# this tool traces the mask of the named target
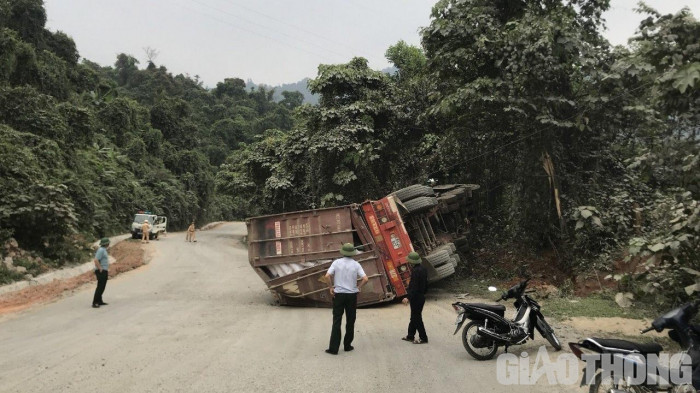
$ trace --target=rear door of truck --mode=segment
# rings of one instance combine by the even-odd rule
[[[353,243],[361,252],[353,258],[360,263],[369,279],[368,283],[362,290],[358,297],[358,305],[367,305],[393,300],[395,294],[386,275],[383,262],[371,235],[360,214],[359,205],[349,205],[340,207],[294,212],[246,219],[248,230],[248,251],[250,264],[272,292],[277,296],[281,304],[307,306],[331,306],[332,302],[327,284],[323,279],[333,260],[341,257],[339,250],[344,243]]]

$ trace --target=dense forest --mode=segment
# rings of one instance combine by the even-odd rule
[[[283,100],[272,102],[273,91],[264,88],[246,89],[244,80],[237,78],[226,79],[208,90],[196,79],[169,73],[167,68],[150,61],[141,68],[137,58],[124,54],[118,55],[113,66],[103,67],[80,57],[73,39],[61,32],[51,32],[45,29],[47,15],[41,0],[0,0],[0,243],[13,237],[21,248],[33,251],[40,261],[15,259],[14,263],[25,266],[31,274],[85,258],[86,243],[102,236],[126,232],[135,212],[144,209],[168,216],[170,230],[182,229],[193,220],[202,223],[216,220],[242,218],[247,214],[248,204],[244,196],[216,192],[215,177],[219,167],[227,157],[268,129],[292,130],[294,109],[304,101],[300,92],[283,92]],[[7,281],[22,275],[0,274]]]
[[[41,0],[0,1],[0,242],[11,238],[55,266],[77,258],[84,241],[123,231],[135,209],[143,208],[167,215],[174,230],[193,218],[200,222],[350,203],[380,197],[400,187],[434,178],[440,182],[479,183],[480,212],[473,229],[474,244],[480,248],[555,253],[558,269],[576,274],[610,274],[622,290],[655,297],[658,304],[678,302],[700,290],[700,163],[698,158],[700,113],[700,24],[687,9],[665,16],[640,3],[645,18],[627,47],[612,47],[602,35],[609,0],[439,0],[433,8],[430,25],[423,29],[421,48],[398,42],[385,52],[397,71],[389,74],[370,69],[365,58],[350,58],[346,64],[322,64],[307,87],[320,98],[317,105],[303,104],[302,93],[285,91],[280,102],[273,100],[274,91],[264,88],[246,89],[244,80],[232,77],[207,90],[199,80],[172,74],[152,61],[142,66],[134,57],[121,53],[113,66],[104,67],[81,58],[70,36],[45,30],[46,14]],[[634,266],[621,275],[614,271],[620,261]]]

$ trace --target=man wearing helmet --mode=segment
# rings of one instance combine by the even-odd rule
[[[339,251],[344,257],[334,260],[325,276],[325,278],[330,285],[329,290],[333,300],[333,323],[329,346],[324,352],[337,356],[339,350],[341,339],[341,327],[343,312],[346,316],[346,323],[345,336],[343,341],[345,352],[351,351],[355,348],[351,345],[354,338],[354,325],[356,317],[357,297],[360,288],[368,282],[368,278],[360,264],[351,257],[358,253],[354,246],[350,243],[345,243]],[[361,279],[360,285],[356,284],[358,279]]]

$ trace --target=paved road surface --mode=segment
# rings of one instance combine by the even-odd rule
[[[184,243],[184,234],[174,234],[145,246],[155,249],[151,264],[109,280],[104,298],[110,305],[96,310],[90,307],[94,286],[88,286],[59,301],[0,319],[0,392],[332,392],[543,392],[582,391],[571,387],[542,385],[509,387],[496,383],[496,361],[478,362],[470,358],[461,345],[460,336],[452,336],[454,317],[449,298],[431,295],[423,312],[430,340],[429,345],[414,345],[401,341],[409,316],[409,308],[398,304],[359,310],[356,328],[355,351],[332,356],[322,352],[328,345],[331,321],[330,310],[272,306],[272,298],[259,278],[248,265],[246,249],[236,240],[245,234],[245,224],[232,223],[197,233],[198,243]],[[533,355],[544,340],[539,338],[523,349]]]

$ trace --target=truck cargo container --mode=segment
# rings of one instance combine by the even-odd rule
[[[368,305],[390,301],[405,296],[410,277],[411,268],[405,257],[412,251],[418,251],[423,257],[431,282],[453,275],[460,259],[457,249],[467,247],[468,216],[472,213],[471,194],[479,186],[471,185],[448,185],[434,188],[415,184],[378,200],[369,200],[359,204],[276,214],[247,219],[249,263],[282,305],[317,306],[326,307],[332,304],[327,282],[323,279],[332,261],[340,257],[339,250],[343,243],[353,243],[359,252],[355,258],[362,266],[369,280],[358,296],[358,305]]]

